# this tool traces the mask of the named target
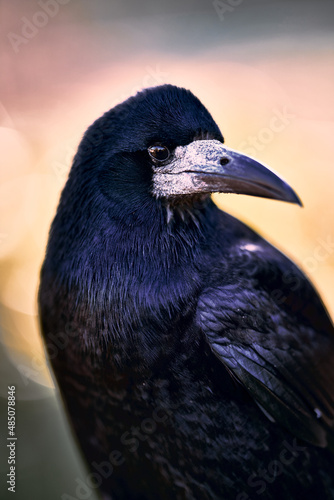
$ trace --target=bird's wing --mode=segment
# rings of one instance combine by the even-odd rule
[[[298,437],[319,446],[334,446],[334,329],[319,296],[302,272],[288,259],[265,241],[254,243],[238,244],[238,249],[231,249],[229,266],[224,263],[223,273],[216,273],[212,285],[203,292],[198,301],[197,320],[213,352],[225,366],[247,390],[267,416],[287,428]]]

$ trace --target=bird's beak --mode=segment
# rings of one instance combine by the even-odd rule
[[[177,147],[171,160],[163,166],[155,166],[153,178],[153,193],[158,197],[174,197],[180,195],[184,195],[200,193],[211,193],[215,192],[244,194],[280,200],[298,204],[302,206],[300,199],[290,186],[276,174],[262,164],[252,158],[225,147],[222,143],[216,140],[197,140],[186,146]]]

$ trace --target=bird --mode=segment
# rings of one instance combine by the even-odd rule
[[[299,196],[283,179],[257,160],[226,146],[221,131],[208,110],[191,91],[168,83],[144,89],[106,112],[87,129],[78,147],[50,229],[45,258],[41,270],[38,299],[41,330],[49,362],[78,446],[88,467],[84,482],[73,486],[68,498],[85,498],[99,490],[104,500],[175,500],[321,499],[334,499],[334,326],[317,291],[297,265],[246,224],[218,208],[211,197],[212,193],[233,193],[261,197],[302,205]]]

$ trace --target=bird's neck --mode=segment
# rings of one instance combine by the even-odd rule
[[[106,331],[109,339],[114,338],[114,349],[118,345],[123,350],[130,340],[129,336],[146,332],[150,325],[157,321],[156,330],[164,338],[165,332],[171,328],[170,317],[180,318],[190,308],[195,307],[194,302],[202,285],[198,261],[209,230],[208,221],[215,219],[209,214],[218,210],[209,199],[205,204],[199,205],[191,213],[189,207],[181,211],[179,207],[165,206],[148,214],[145,221],[130,222],[129,216],[121,221],[119,211],[100,212],[99,225],[86,220],[87,230],[77,235],[73,227],[70,232],[72,240],[69,245],[68,232],[64,234],[62,221],[56,220],[50,237],[58,244],[51,245],[43,269],[43,288],[55,287],[56,291],[52,300],[58,302],[67,310],[66,314],[76,325],[80,325],[80,336],[84,341],[81,345],[89,345],[92,352],[98,352],[101,341],[101,332]],[[55,309],[54,302],[44,306],[49,310]],[[90,217],[96,218],[93,210]],[[110,315],[106,319],[105,310]],[[172,217],[167,213],[173,210]],[[87,325],[87,317],[91,323]]]
[[[106,205],[103,200],[94,199],[94,204],[87,199],[77,204],[67,203],[60,207],[51,229],[49,246],[43,272],[48,273],[68,289],[75,285],[90,290],[95,286],[99,288],[108,287],[112,283],[124,289],[129,279],[168,280],[172,277],[174,272],[181,273],[185,268],[189,270],[201,251],[201,245],[213,231],[215,216],[218,210],[211,200],[207,198],[186,204],[154,201],[146,206],[134,205],[131,213],[111,203]]]
[[[160,282],[170,279],[173,272],[183,270],[185,265],[189,269],[201,251],[201,245],[210,230],[208,213],[216,208],[209,199],[191,206],[187,204],[182,205],[166,202],[161,202],[160,207],[156,204],[141,211],[132,218],[127,215],[123,218],[118,212],[109,211],[109,220],[103,230],[99,229],[99,236],[94,236],[95,245],[91,247],[91,263],[95,273],[100,270],[102,276],[108,275],[108,271],[121,277],[123,286],[129,276],[136,279],[137,275],[152,281],[158,278]],[[140,218],[144,212],[146,214],[144,219]]]

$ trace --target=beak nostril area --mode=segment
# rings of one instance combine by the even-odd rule
[[[229,163],[230,159],[227,157],[222,157],[220,160],[220,164],[223,166]]]

